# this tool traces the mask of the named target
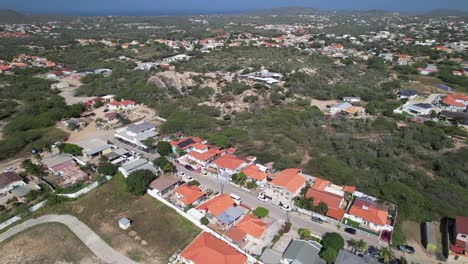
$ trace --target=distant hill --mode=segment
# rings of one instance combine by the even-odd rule
[[[281,8],[263,9],[259,10],[249,11],[243,14],[254,16],[267,16],[271,15],[288,16],[309,15],[317,14],[319,11],[316,9],[308,7],[279,7]]]
[[[17,12],[13,10],[0,10],[0,23],[15,23],[20,22],[26,19],[26,16]]]
[[[459,10],[447,9],[435,9],[431,11],[426,13],[425,15],[434,16],[461,16],[468,17],[468,11]]]

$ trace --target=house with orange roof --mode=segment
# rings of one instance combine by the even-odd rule
[[[199,170],[206,167],[209,163],[215,159],[222,152],[218,149],[202,143],[197,142],[190,146],[191,151],[184,155],[178,158],[179,163],[192,166],[195,170]]]
[[[380,231],[385,230],[392,231],[393,229],[392,221],[389,218],[389,206],[379,203],[375,200],[369,198],[357,197],[354,201],[348,213],[344,217],[350,219],[355,222],[359,223],[362,227],[376,231]],[[347,219],[345,219],[342,221],[346,224]]]
[[[235,201],[227,194],[221,194],[206,202],[196,207],[197,210],[204,214],[209,219],[211,223],[216,223],[220,225],[228,226],[238,219],[242,216],[242,211],[239,210]]]
[[[289,168],[291,169],[286,169],[280,172],[270,183],[273,188],[281,193],[286,198],[291,199],[297,195],[298,195],[301,190],[305,185],[307,180],[302,174],[302,170],[294,168]]]
[[[203,141],[201,138],[197,137],[185,137],[178,140],[174,140],[169,142],[172,148],[172,152],[176,154],[180,151],[184,152],[188,152],[192,150],[193,145],[197,143],[202,143]]]
[[[259,218],[252,214],[249,214],[243,218],[240,222],[227,231],[225,235],[233,242],[241,246],[249,241],[254,242],[260,243],[267,228],[269,224],[264,220]]]
[[[257,164],[250,164],[240,171],[243,173],[257,184],[257,186],[264,186],[267,182],[267,178],[268,174],[266,172],[267,168],[261,165]]]
[[[175,193],[174,195],[177,200],[177,205],[183,208],[184,207],[190,205],[195,205],[202,201],[205,196],[205,194],[198,186],[194,185],[191,185],[185,184],[180,186],[175,189]]]
[[[186,264],[243,264],[247,263],[247,256],[239,252],[224,241],[215,237],[211,233],[203,232],[194,240],[182,251],[178,257],[178,260]]]
[[[213,160],[209,167],[214,168],[217,173],[217,177],[221,179],[229,182],[231,180],[231,176],[235,174],[240,172],[240,171],[252,162],[241,157],[229,154],[225,154]]]
[[[466,110],[468,107],[468,96],[463,94],[450,94],[443,98],[442,102],[442,106],[444,106],[446,111],[447,110],[457,112],[461,112]]]
[[[119,110],[125,110],[132,109],[136,107],[136,103],[132,100],[124,100],[120,101],[113,101],[109,103],[108,102],[108,106],[109,110],[114,110],[112,111]]]

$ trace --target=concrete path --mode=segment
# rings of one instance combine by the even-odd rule
[[[137,263],[112,248],[105,242],[93,231],[86,225],[75,217],[70,215],[59,215],[51,214],[32,219],[15,226],[0,234],[0,243],[22,231],[39,224],[55,222],[61,223],[67,226],[96,256],[106,263],[118,264]]]

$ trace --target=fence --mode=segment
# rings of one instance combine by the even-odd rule
[[[69,198],[76,198],[86,193],[99,186],[99,184],[98,182],[94,182],[86,187],[74,193],[68,194],[58,194],[56,195],[63,196]]]
[[[166,200],[157,194],[155,191],[148,189],[147,192],[148,194],[169,207],[173,209],[178,213],[190,221],[202,230],[211,234],[221,240],[227,243],[238,251],[247,256],[249,263],[262,263],[246,252],[237,245],[231,242],[207,226],[201,224],[199,220],[194,218],[186,213],[176,206]]]

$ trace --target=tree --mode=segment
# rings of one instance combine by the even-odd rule
[[[82,155],[82,148],[79,146],[74,144],[64,143],[62,144],[60,144],[59,147],[60,152],[67,153],[75,156],[79,156]]]
[[[334,248],[326,248],[320,253],[320,257],[326,261],[328,263],[326,264],[330,264],[334,263],[338,253]]]
[[[382,247],[378,252],[380,260],[385,264],[387,264],[391,262],[393,256],[392,252],[386,247]]]
[[[298,231],[299,236],[300,234],[300,239],[305,240],[310,240],[312,238],[310,230],[305,228],[299,228]]]
[[[41,176],[45,174],[43,170],[40,165],[39,165],[32,163],[30,159],[25,159],[27,160],[22,161],[21,166],[26,172],[35,176]]]
[[[189,186],[200,186],[200,183],[198,181],[194,180],[191,181],[186,184]]]
[[[355,239],[351,240],[352,241],[352,245],[355,250],[355,251],[362,252],[366,249],[367,244],[366,243],[363,239],[357,240],[353,240]]]
[[[156,176],[152,171],[148,170],[139,170],[132,172],[126,179],[127,191],[134,195],[143,195],[146,191],[148,187],[150,182],[156,178]]]
[[[268,216],[269,212],[269,210],[263,207],[258,207],[253,211],[254,215],[255,215],[260,218],[264,218],[264,217]]]
[[[170,144],[166,141],[159,141],[157,145],[158,152],[161,156],[165,156],[169,155],[172,151],[172,148]]]
[[[154,145],[155,139],[153,138],[148,138],[142,141],[142,143],[146,146],[148,150],[150,150],[154,149],[153,143]]]
[[[209,224],[209,220],[205,217],[203,217],[200,219],[200,223],[203,225],[208,225]]]
[[[167,172],[172,172],[174,169],[174,165],[168,160],[164,157],[159,157],[153,161],[153,164],[161,169],[162,171]]]
[[[341,250],[344,246],[344,239],[337,233],[327,233],[324,237],[322,243],[323,247],[328,248],[332,248],[336,250],[337,251]]]
[[[102,174],[103,175],[108,175],[112,176],[115,175],[118,171],[118,170],[117,166],[114,165],[106,161],[107,162],[101,162],[99,165],[98,169],[98,173]]]
[[[327,204],[323,202],[318,202],[320,203],[316,206],[315,211],[316,212],[320,214],[325,215],[328,210],[328,206]]]

